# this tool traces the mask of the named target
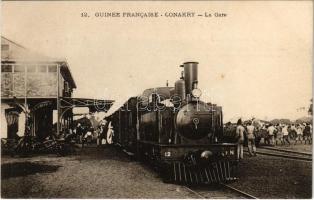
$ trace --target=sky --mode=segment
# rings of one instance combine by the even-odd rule
[[[180,76],[182,69],[178,66],[187,61],[199,61],[199,87],[203,92],[203,100],[212,102],[222,106],[224,113],[224,121],[253,117],[264,119],[283,118],[295,119],[304,116],[312,98],[313,12],[313,1],[199,1],[195,2],[179,1],[164,2],[154,1],[141,1],[137,2],[125,1],[90,1],[64,2],[48,1],[36,2],[2,2],[2,35],[30,49],[47,56],[67,59],[77,86],[73,97],[112,99],[117,101],[116,108],[130,97],[140,94],[146,88],[165,86],[167,81],[171,87]],[[150,12],[194,12],[198,14],[213,13],[227,13],[226,17],[169,18],[165,17],[151,18],[96,18],[94,12]],[[80,17],[82,12],[88,12],[89,18]],[[301,107],[307,108],[302,113],[296,110]]]

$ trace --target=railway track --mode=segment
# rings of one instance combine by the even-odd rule
[[[276,151],[283,152],[292,153],[300,155],[312,156],[312,153],[303,152],[299,152],[290,150],[277,148],[275,147],[269,147],[263,146],[258,148],[264,149],[268,149]]]
[[[245,192],[231,186],[225,184],[221,184],[221,185],[230,190],[236,192],[244,197],[246,197],[248,199],[256,199],[258,198]]]
[[[197,196],[202,199],[250,199],[256,199],[258,198],[238,189],[228,185],[221,183],[221,184],[214,186],[196,186],[192,187],[184,186],[189,191]]]
[[[257,154],[264,155],[272,156],[277,157],[286,158],[296,160],[308,161],[312,161],[312,154],[310,153],[301,152],[297,152],[289,150],[280,149],[272,147],[260,147],[258,148],[257,149]]]

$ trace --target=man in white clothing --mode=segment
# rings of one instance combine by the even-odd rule
[[[285,125],[282,129],[283,137],[283,142],[285,143],[286,142],[290,145],[289,137],[288,126],[289,125]]]
[[[256,150],[255,141],[255,137],[254,133],[255,127],[251,124],[253,123],[249,122],[247,128],[247,133],[248,143],[248,147],[249,155],[252,156],[256,156]]]
[[[237,148],[238,155],[238,159],[243,159],[243,150],[244,134],[245,129],[242,125],[242,121],[240,118],[237,123],[236,134],[238,142],[238,150]]]
[[[274,133],[276,129],[271,123],[267,130],[268,132],[268,133],[270,140],[270,144],[273,145],[274,143]]]

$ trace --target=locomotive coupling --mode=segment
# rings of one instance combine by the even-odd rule
[[[202,152],[200,156],[202,160],[203,159],[209,159],[212,155],[213,157],[213,153],[211,152],[212,151],[206,150]]]
[[[214,158],[214,153],[212,151],[206,150],[197,150],[199,151],[189,152],[184,156],[184,160],[187,165],[194,166],[201,164],[208,164],[208,162]]]

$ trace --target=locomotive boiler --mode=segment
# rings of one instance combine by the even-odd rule
[[[223,118],[222,107],[209,102],[207,103],[201,100],[201,91],[198,87],[198,62],[186,62],[181,66],[183,69],[180,80],[176,81],[174,87],[159,87],[147,89],[140,96],[132,97],[119,109],[109,117],[112,122],[115,132],[113,140],[126,151],[139,159],[152,164],[160,173],[165,181],[187,184],[215,183],[224,182],[235,179],[235,173],[238,161],[236,144],[232,143],[225,143],[223,140]]]

